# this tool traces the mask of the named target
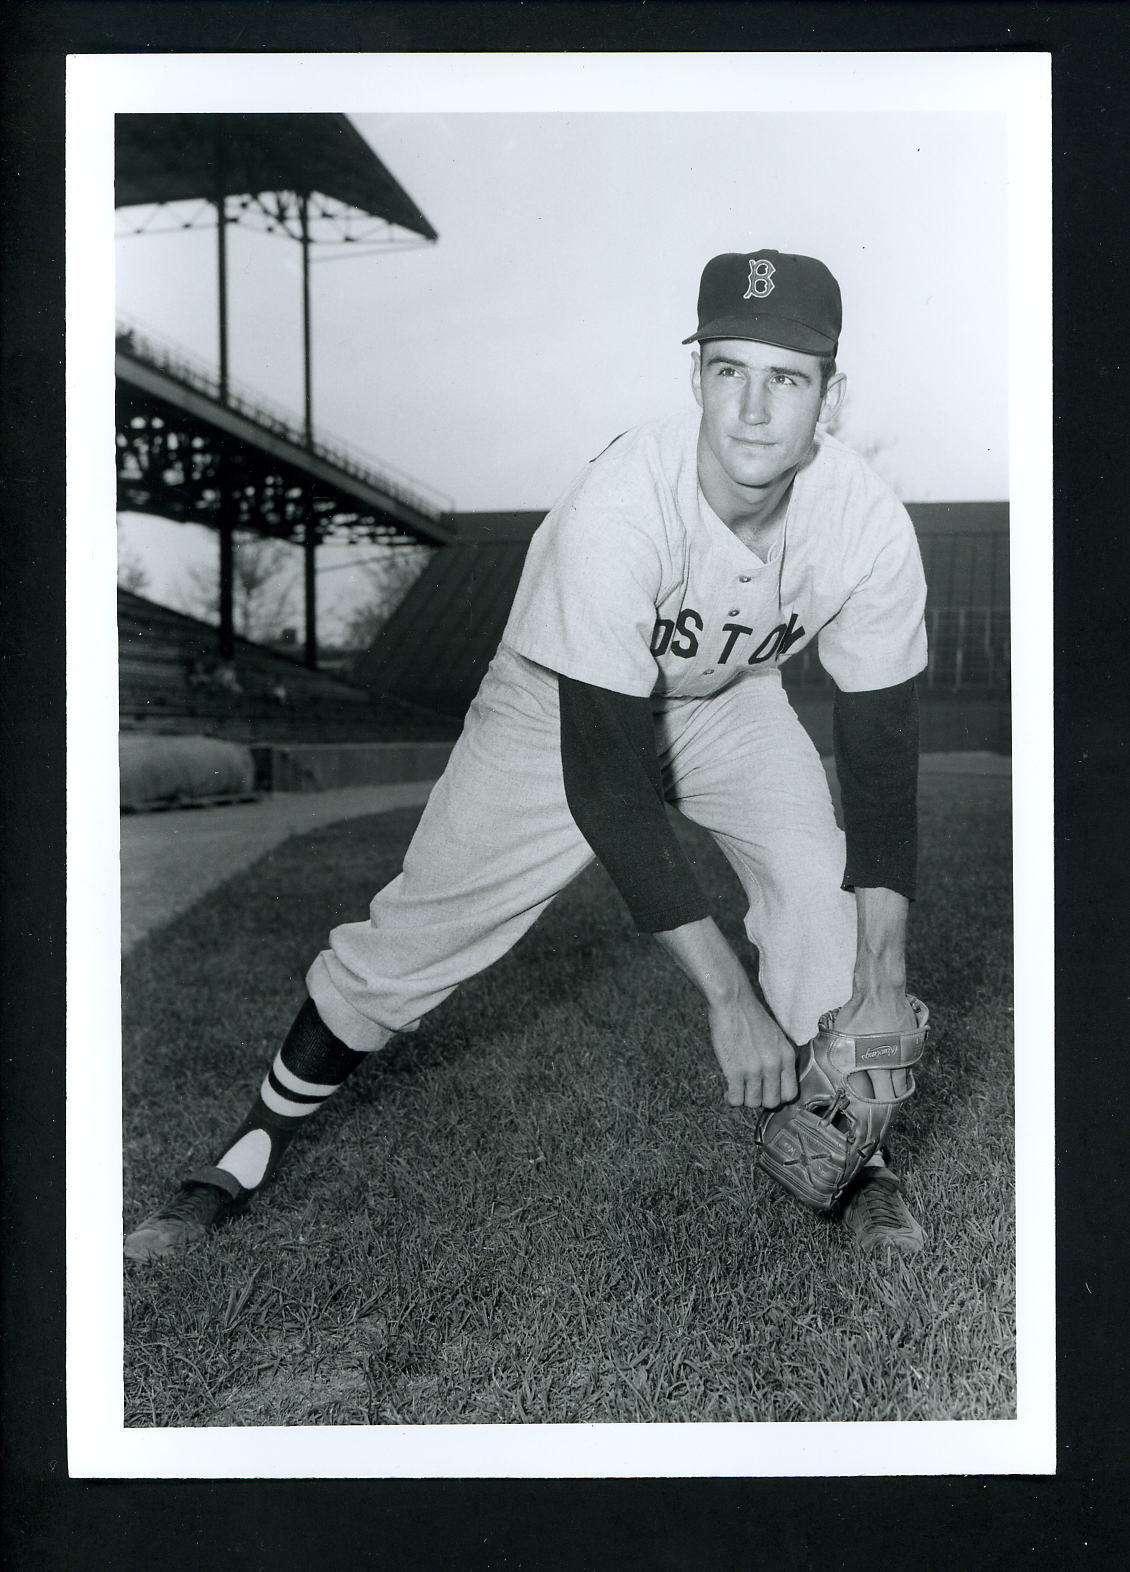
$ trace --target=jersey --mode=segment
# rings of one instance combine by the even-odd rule
[[[502,642],[515,652],[566,677],[642,698],[705,698],[735,682],[773,673],[815,639],[821,665],[844,693],[887,688],[914,678],[926,665],[925,584],[916,537],[905,508],[862,458],[833,437],[820,433],[793,483],[781,535],[765,562],[746,547],[709,506],[699,486],[697,461],[698,413],[636,427],[619,438],[586,468],[536,530]]]

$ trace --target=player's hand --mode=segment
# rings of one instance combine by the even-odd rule
[[[732,948],[709,916],[671,930],[655,934],[658,941],[699,988],[707,1004],[712,1046],[726,1082],[727,1103],[754,1109],[774,1107],[797,1096],[795,1049],[759,1000]]]
[[[865,991],[857,988],[851,999],[838,1011],[835,1023],[836,1029],[850,1035],[863,1035],[912,1031],[917,1028],[917,1018],[904,989],[871,988]],[[908,1069],[883,1070],[871,1068],[869,1073],[874,1095],[885,1100],[906,1095],[912,1083]]]
[[[842,1006],[836,1017],[836,1029],[851,1035],[913,1031],[917,1025],[917,1020],[904,988],[873,988],[867,990],[857,989],[849,1001]]]
[[[708,1006],[712,1046],[726,1083],[727,1104],[755,1109],[772,1108],[796,1098],[797,1092],[795,1047],[750,992],[735,1003],[715,1003]]]

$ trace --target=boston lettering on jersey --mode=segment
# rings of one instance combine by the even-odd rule
[[[798,624],[797,614],[791,611],[788,622],[778,623],[751,649],[748,641],[755,635],[754,628],[734,622],[723,622],[717,638],[717,653],[710,656],[717,665],[726,665],[732,656],[753,666],[777,657],[782,659],[805,635],[805,628]],[[651,654],[657,658],[669,653],[684,659],[693,659],[712,635],[707,634],[703,617],[693,608],[685,606],[676,620],[657,618],[650,646]]]

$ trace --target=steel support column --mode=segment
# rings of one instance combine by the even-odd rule
[[[235,647],[234,612],[234,513],[236,505],[229,466],[221,449],[217,466],[219,561],[219,651],[222,659],[233,659]],[[229,385],[226,176],[223,119],[217,116],[215,137],[217,233],[219,347],[219,387],[220,403],[227,405]]]
[[[311,320],[309,193],[299,193],[302,262],[304,401],[305,438],[307,449],[313,450],[313,432]],[[304,560],[305,665],[316,670],[318,661],[316,590],[316,557],[317,535],[316,522],[312,510],[306,518],[303,544]]]

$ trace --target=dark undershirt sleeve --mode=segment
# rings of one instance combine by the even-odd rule
[[[637,927],[644,932],[664,932],[710,915],[710,908],[667,817],[649,699],[614,692],[559,675],[561,755],[567,803],[580,830],[621,894]]]
[[[833,738],[847,846],[843,889],[884,887],[914,900],[917,880],[917,787],[919,731],[917,690],[913,680],[892,687],[855,693],[836,691],[833,714]]]

